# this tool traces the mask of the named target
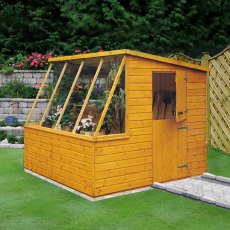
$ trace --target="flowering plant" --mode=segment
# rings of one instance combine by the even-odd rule
[[[78,130],[82,130],[81,129],[85,131],[92,131],[95,125],[96,124],[92,122],[93,116],[88,115],[88,118],[85,118],[81,119],[81,121],[78,127]]]
[[[49,127],[51,127],[53,123],[54,124],[56,122],[62,110],[62,106],[60,105],[59,105],[58,104],[56,112],[54,114],[48,115],[46,117],[44,122],[44,126]]]
[[[53,56],[53,52],[48,52],[50,53],[44,54],[45,55],[35,52],[33,53],[31,53],[31,55],[20,62],[18,65],[19,68],[24,68],[24,67],[29,65],[30,67],[34,69],[43,68],[48,65],[48,58],[54,57]]]
[[[45,69],[45,68],[48,64],[48,58],[54,57],[53,56],[53,52],[48,52],[50,53],[45,54],[34,52],[29,56],[24,56],[21,54],[19,54],[15,57],[10,58],[7,62],[8,66],[10,66],[17,69]]]

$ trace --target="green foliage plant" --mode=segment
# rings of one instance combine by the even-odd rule
[[[0,61],[14,55],[22,54],[23,55],[36,51],[40,53],[52,50],[60,55],[73,53],[73,50],[79,50],[79,49],[95,51],[101,49],[109,50],[125,48],[138,50],[156,54],[166,55],[173,52],[182,52],[194,57],[205,51],[215,54],[219,52],[229,44],[229,17],[230,1],[226,0],[216,1],[212,0],[200,1],[189,1],[183,0],[161,1],[151,0],[147,1],[139,0],[126,1],[112,0],[105,1],[93,0],[86,1],[64,0],[53,1],[53,0],[40,1],[39,2],[17,0],[13,1],[2,0],[0,3],[0,26],[1,30],[0,43],[1,54]],[[178,31],[181,33],[178,38]]]
[[[1,121],[0,122],[0,127],[6,127],[7,125],[7,123],[3,120]]]
[[[0,141],[5,140],[3,139],[7,138],[7,132],[5,131],[0,131]]]
[[[11,135],[7,135],[7,139],[8,143],[13,144],[16,142],[17,142],[17,138],[16,135],[12,135],[14,134]]]
[[[14,72],[15,69],[13,67],[5,65],[1,65],[0,68],[0,72],[6,75],[9,75]]]
[[[17,138],[18,145],[19,144],[24,144],[24,136],[21,136]]]
[[[19,126],[19,122],[17,121],[13,121],[12,127],[16,127]]]
[[[35,98],[37,94],[38,90],[39,89],[35,88],[28,84],[26,84],[16,79],[11,82],[7,82],[4,86],[1,87],[1,91],[0,95],[1,97],[18,98]]]

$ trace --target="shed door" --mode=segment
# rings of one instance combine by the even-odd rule
[[[160,182],[173,180],[186,177],[187,173],[186,144],[186,131],[187,133],[186,124],[186,112],[181,114],[176,114],[180,111],[184,111],[182,108],[186,107],[186,81],[184,72],[164,73],[156,72],[158,73],[153,73],[152,80],[152,96],[153,102],[152,106],[153,118],[153,168],[153,182]],[[182,92],[178,92],[178,90],[182,90]]]

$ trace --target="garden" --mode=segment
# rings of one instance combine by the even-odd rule
[[[154,189],[147,191],[108,199],[100,201],[92,202],[87,200],[31,175],[24,173],[23,168],[23,150],[15,149],[0,149],[0,172],[1,176],[0,199],[1,205],[0,220],[0,229],[47,229],[114,229],[201,229],[208,229],[212,230],[221,229],[228,229],[230,222],[230,211],[217,207]],[[209,150],[209,172],[218,175],[230,177],[229,164],[229,156],[213,150]]]
[[[23,126],[38,92],[41,84],[41,80],[44,74],[47,67],[47,61],[49,57],[52,57],[52,52],[43,55],[35,52],[28,56],[24,56],[21,54],[15,56],[9,59],[0,65],[0,143],[4,146],[8,144],[24,144],[23,130]],[[36,109],[36,116],[32,117],[35,121],[42,115],[45,106],[52,91],[52,81],[50,76],[49,80],[45,86],[43,90],[39,104]]]

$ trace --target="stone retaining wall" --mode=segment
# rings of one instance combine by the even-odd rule
[[[15,116],[17,117],[19,121],[25,121],[30,111],[32,106],[35,99],[31,99],[13,98],[0,98],[0,120],[3,120],[5,117],[10,116]],[[49,101],[49,99],[39,99],[33,113],[32,118],[31,116],[31,121],[39,121],[41,118]]]
[[[35,84],[40,84],[46,72],[46,70],[15,70],[12,74],[8,75],[6,75],[2,73],[0,73],[0,85],[2,85],[6,83],[7,82],[13,81],[15,79],[22,81],[23,83],[27,83],[32,85]],[[54,74],[52,70],[49,75],[46,83],[52,82],[52,78]]]

